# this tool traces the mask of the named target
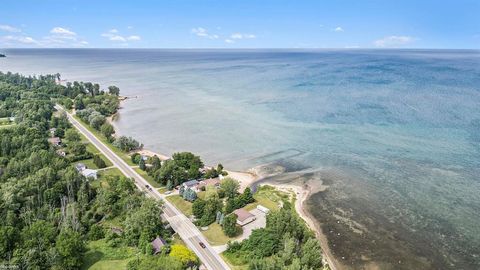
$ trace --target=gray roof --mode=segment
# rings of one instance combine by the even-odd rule
[[[166,241],[159,237],[156,237],[151,243],[155,254],[159,253],[161,250],[161,248],[167,244]]]
[[[187,185],[185,186],[190,187],[197,185],[198,185],[199,182],[196,180],[190,180],[188,181],[183,183],[183,185]]]
[[[75,166],[77,170],[82,170],[86,168],[86,165],[82,163],[77,163]]]

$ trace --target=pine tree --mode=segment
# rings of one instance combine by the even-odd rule
[[[146,170],[146,168],[145,162],[143,158],[143,157],[142,157],[139,162],[139,168],[144,171]]]
[[[169,191],[173,189],[173,184],[171,180],[168,180],[166,186],[167,190],[169,190]]]

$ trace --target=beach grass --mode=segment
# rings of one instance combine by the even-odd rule
[[[203,231],[204,230],[201,231],[211,245],[223,245],[228,243],[228,241],[232,241],[236,239],[237,238],[231,238],[225,235],[222,229],[221,225],[220,225],[216,223],[213,223],[209,225],[207,230]]]
[[[169,196],[164,197],[171,203],[185,215],[189,218],[192,214],[192,203],[189,202],[185,200],[179,195],[173,195]]]

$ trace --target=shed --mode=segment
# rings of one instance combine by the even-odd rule
[[[160,237],[156,237],[151,243],[153,250],[155,255],[161,252],[162,248],[167,244],[165,240],[164,240]]]
[[[261,205],[257,205],[257,206],[256,208],[262,212],[266,214],[268,214],[270,211],[270,209],[266,208],[267,207]]]

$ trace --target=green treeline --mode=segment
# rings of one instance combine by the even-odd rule
[[[101,182],[89,180],[77,172],[71,161],[85,153],[85,145],[80,141],[80,137],[67,120],[66,116],[54,111],[54,101],[60,101],[64,106],[73,100],[104,114],[114,113],[118,107],[116,93],[102,92],[96,84],[76,82],[65,86],[55,84],[60,75],[53,75],[34,77],[26,77],[16,74],[0,72],[0,117],[14,118],[15,124],[0,129],[0,265],[14,269],[80,269],[85,262],[88,244],[93,241],[102,241],[112,248],[135,248],[139,255],[127,265],[129,269],[184,269],[198,264],[198,260],[193,253],[181,245],[169,245],[173,231],[165,227],[160,217],[161,209],[159,202],[147,198],[136,189],[132,180],[124,177],[103,175]],[[151,241],[158,236],[167,240],[167,245],[153,258]],[[59,149],[47,141],[53,136],[58,136],[64,139],[66,156],[59,154]],[[102,159],[94,156],[95,163],[100,167],[105,165]]]

